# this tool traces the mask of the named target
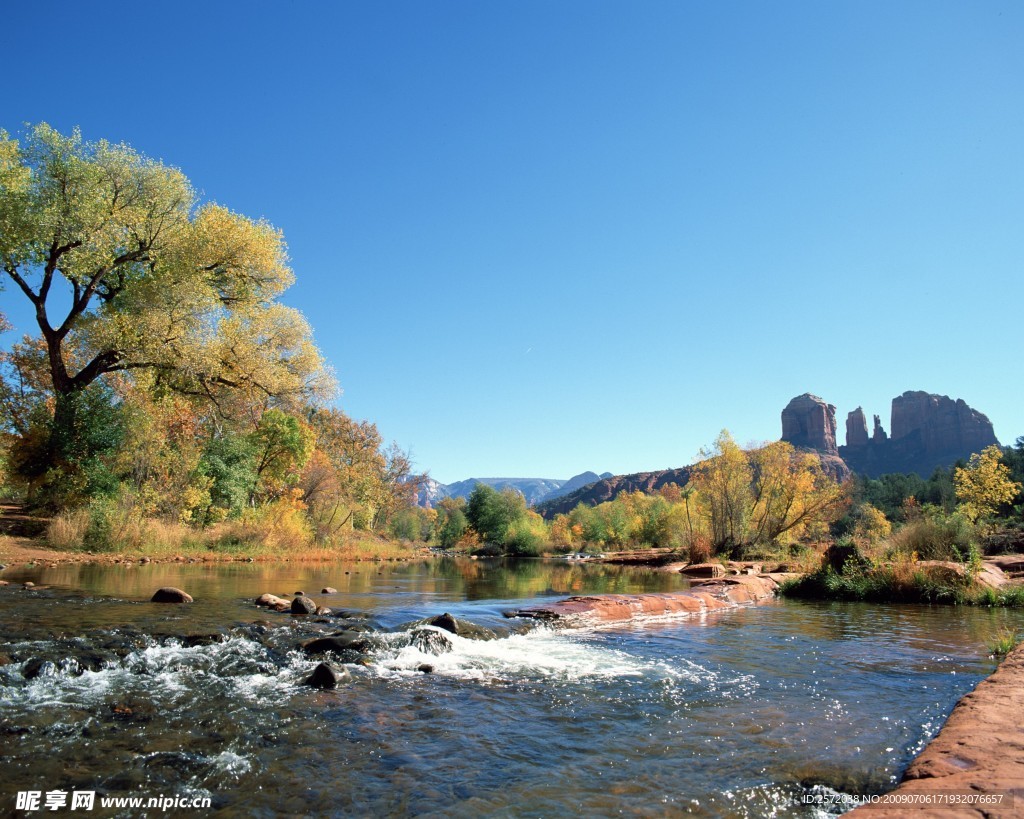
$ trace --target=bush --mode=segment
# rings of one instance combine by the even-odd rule
[[[963,562],[968,560],[972,549],[976,544],[976,532],[974,527],[963,517],[957,513],[947,515],[938,510],[932,509],[914,517],[889,538],[888,543],[891,551],[897,555],[909,556],[916,554],[921,560],[950,560]]]
[[[547,531],[542,519],[534,513],[529,513],[527,516],[515,521],[509,526],[504,543],[509,553],[519,556],[538,556],[548,541]]]

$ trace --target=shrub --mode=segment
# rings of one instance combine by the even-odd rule
[[[916,555],[923,560],[943,560],[966,561],[976,540],[976,529],[962,516],[956,513],[947,515],[938,510],[933,509],[913,517],[889,539],[889,546],[894,553],[901,555]]]

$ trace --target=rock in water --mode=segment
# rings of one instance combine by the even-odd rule
[[[312,655],[330,652],[341,654],[359,654],[371,649],[373,641],[368,634],[362,632],[344,631],[330,636],[312,639],[302,643],[301,647],[306,654]]]
[[[164,603],[193,603],[193,598],[183,590],[173,587],[164,587],[157,590],[151,599],[151,602]]]
[[[302,684],[316,689],[327,690],[336,688],[339,684],[346,683],[351,681],[351,676],[346,669],[338,669],[326,663],[320,663]]]
[[[453,647],[452,641],[443,632],[430,628],[417,628],[412,631],[410,635],[411,644],[423,652],[437,655],[451,651]]]
[[[268,608],[279,612],[288,611],[292,604],[286,599],[266,592],[255,600],[255,605]]]
[[[312,614],[316,613],[317,605],[313,599],[304,595],[299,595],[294,598],[291,603],[291,612],[294,614]]]
[[[337,594],[337,589],[330,587],[324,587],[321,591],[322,594]]]

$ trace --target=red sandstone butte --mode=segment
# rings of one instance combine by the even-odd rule
[[[682,614],[698,614],[755,602],[774,596],[779,584],[767,576],[738,575],[693,584],[689,590],[670,593],[653,593],[633,595],[614,594],[572,597],[550,604],[508,612],[505,616],[564,621],[564,625],[579,625]]]
[[[1010,653],[995,672],[959,701],[942,729],[910,765],[901,782],[891,794],[899,798],[941,799],[949,795],[1002,796],[998,805],[989,801],[971,806],[949,804],[920,807],[901,805],[869,804],[852,811],[883,817],[913,816],[917,819],[955,819],[961,817],[1007,819],[1024,815],[1024,644]]]

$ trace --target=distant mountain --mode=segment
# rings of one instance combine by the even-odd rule
[[[569,512],[580,503],[592,506],[614,499],[620,492],[639,491],[648,493],[656,491],[671,483],[683,486],[689,481],[691,467],[687,466],[681,468],[608,477],[599,480],[561,497],[555,498],[537,505],[535,509],[546,518],[550,518],[557,514]]]
[[[530,478],[471,478],[446,485],[429,478],[424,479],[417,497],[417,505],[427,508],[432,508],[445,497],[468,497],[478,483],[484,483],[500,491],[509,487],[520,492],[531,506],[546,501],[555,499],[601,479],[599,475],[593,472],[587,471],[567,480]]]
[[[450,497],[468,497],[478,483],[484,483],[500,491],[508,488],[512,488],[520,492],[525,498],[528,504],[532,505],[563,485],[566,481],[553,479],[519,478],[472,478],[446,485]]]

